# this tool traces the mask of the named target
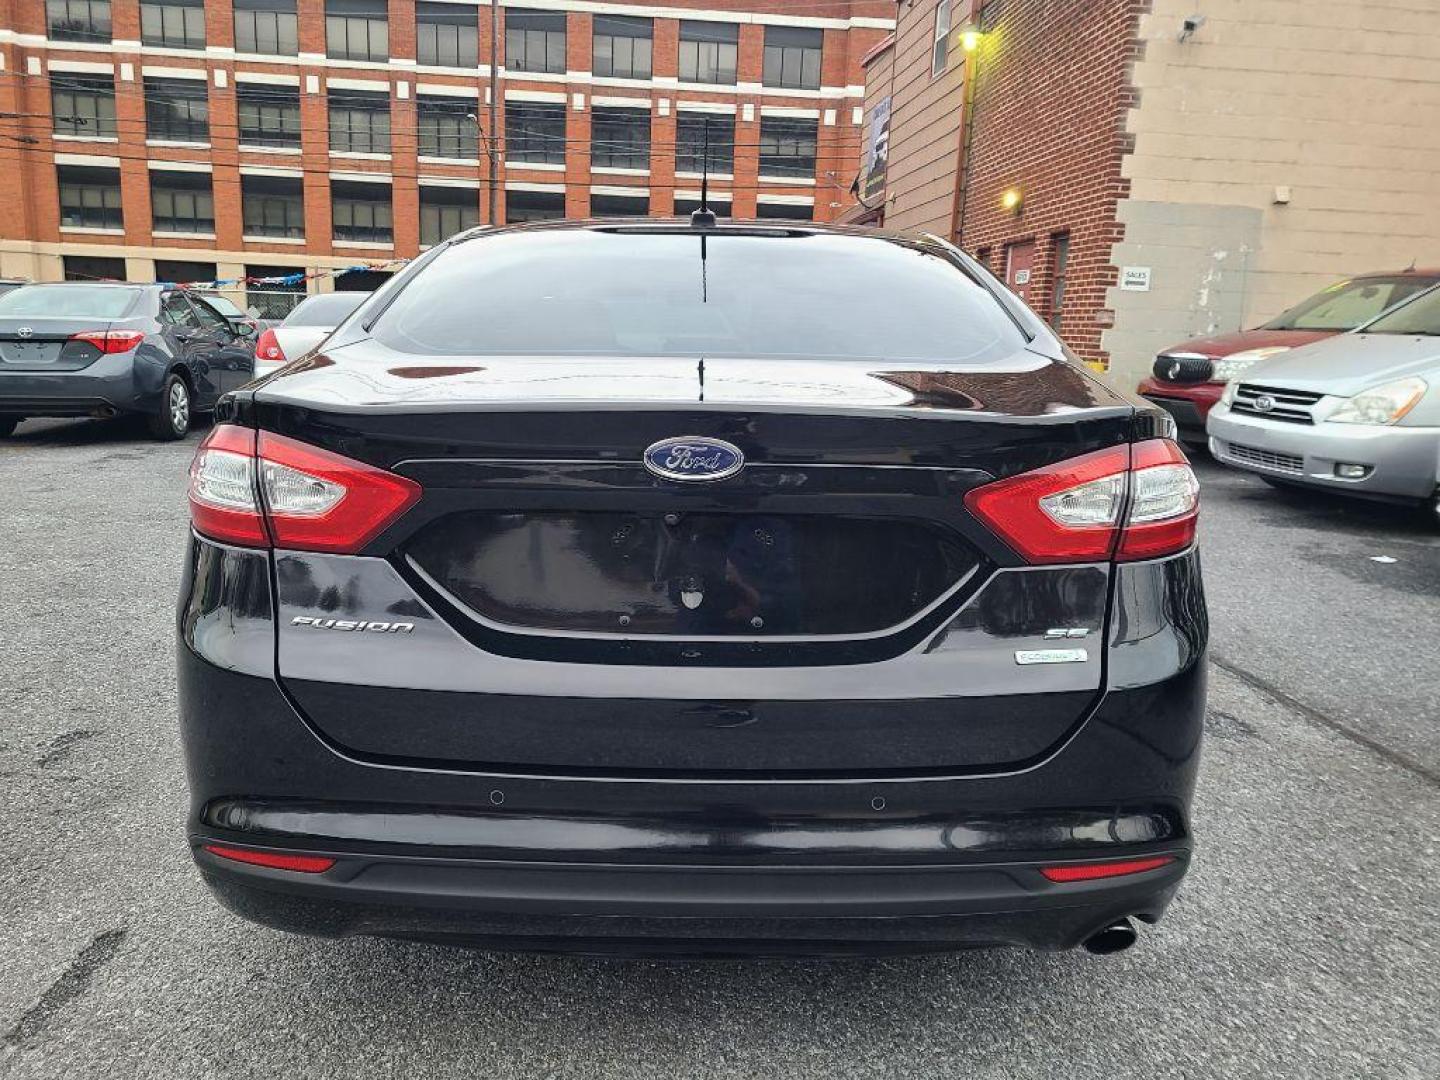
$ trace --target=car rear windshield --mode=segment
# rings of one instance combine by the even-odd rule
[[[1440,336],[1440,288],[1415,299],[1403,307],[1384,316],[1364,328],[1364,333],[1407,335]]]
[[[371,329],[378,341],[401,352],[431,354],[666,356],[746,358],[789,357],[988,363],[1024,347],[1027,339],[996,299],[952,262],[920,247],[876,238],[832,235],[647,233],[635,231],[565,230],[476,237],[441,252],[406,284]]]
[[[355,310],[368,298],[369,294],[361,292],[346,292],[314,297],[303,301],[283,321],[283,326],[316,326],[335,327]]]
[[[59,318],[122,318],[128,313],[141,293],[141,289],[62,284],[25,286],[0,296],[0,318],[54,317]]]
[[[1339,332],[1353,329],[1436,284],[1436,279],[1414,275],[1398,275],[1394,277],[1370,277],[1339,282],[1308,299],[1261,327],[1270,330],[1329,331]]]

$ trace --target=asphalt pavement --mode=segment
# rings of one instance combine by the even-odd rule
[[[307,940],[248,925],[214,905],[193,870],[183,841],[184,785],[176,729],[171,615],[186,534],[185,473],[200,433],[179,444],[153,444],[118,423],[27,423],[0,452],[0,1077],[696,1077],[1417,1078],[1440,1077],[1437,861],[1440,821],[1440,531],[1418,514],[1277,491],[1203,461],[1203,550],[1213,626],[1211,710],[1196,816],[1198,858],[1166,920],[1120,957],[999,951],[887,961],[663,963],[494,955],[400,942]]]

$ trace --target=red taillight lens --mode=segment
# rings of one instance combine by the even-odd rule
[[[217,425],[201,445],[191,469],[190,501],[196,530],[215,539],[244,546],[274,546],[311,551],[353,553],[362,549],[417,501],[422,489],[413,481],[295,440],[265,432],[258,433],[232,425]]]
[[[122,353],[136,348],[144,339],[144,332],[134,331],[87,331],[71,335],[70,340],[90,344],[103,354]]]
[[[261,334],[256,343],[255,354],[257,358],[267,361],[283,363],[289,361],[279,344],[277,336],[272,329],[267,328]]]
[[[965,496],[966,507],[1029,563],[1042,564],[1153,558],[1183,550],[1194,541],[1198,502],[1198,484],[1179,448],[1167,440],[1152,440],[1140,444],[1116,446],[1046,466],[973,489]]]
[[[1042,875],[1051,881],[1061,883],[1094,880],[1140,873],[1160,868],[1176,861],[1172,855],[1111,862],[1071,864],[1040,868]]]
[[[233,848],[221,845],[205,844],[203,850],[218,857],[229,860],[268,868],[305,873],[321,873],[333,867],[336,862],[335,858],[257,851]]]

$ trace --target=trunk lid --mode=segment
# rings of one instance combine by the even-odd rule
[[[965,512],[963,496],[974,485],[1132,439],[1135,409],[1075,367],[1026,351],[978,371],[841,362],[507,358],[416,360],[365,342],[318,355],[261,385],[247,405],[258,425],[406,475],[423,485],[422,500],[358,558],[281,553],[279,675],[313,725],[351,753],[492,770],[753,778],[984,771],[1013,767],[1047,752],[1082,720],[1100,693],[1108,568],[1028,568]],[[656,477],[642,462],[648,446],[679,435],[724,440],[743,452],[746,467],[723,481],[689,484]],[[1075,663],[1017,664],[1016,652],[1045,648],[1056,626],[1084,632]],[[333,624],[404,618],[415,630],[372,634]]]
[[[76,334],[87,332],[102,332],[115,328],[127,328],[123,321],[98,319],[57,318],[36,316],[27,318],[0,318],[0,372],[10,371],[45,372],[81,370],[103,355],[93,344],[72,340]]]

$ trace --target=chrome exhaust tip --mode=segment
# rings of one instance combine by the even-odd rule
[[[1084,949],[1093,955],[1108,955],[1121,952],[1131,947],[1137,940],[1137,931],[1133,922],[1128,918],[1123,918],[1107,926],[1086,939],[1083,943]]]

